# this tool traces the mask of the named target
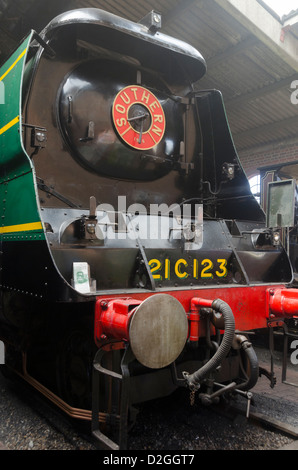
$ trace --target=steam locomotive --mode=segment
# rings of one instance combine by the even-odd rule
[[[1,184],[1,293],[0,338],[5,344],[5,364],[72,417],[91,421],[93,433],[103,445],[112,448],[126,448],[127,429],[136,420],[136,409],[140,403],[170,394],[179,387],[187,388],[205,404],[213,403],[223,394],[247,394],[257,381],[260,373],[257,357],[246,332],[272,328],[295,314],[296,290],[289,287],[293,277],[291,265],[276,230],[267,227],[264,213],[253,196],[237,155],[228,125],[221,93],[215,90],[200,90],[198,83],[206,71],[206,63],[201,54],[190,45],[161,33],[161,16],[153,11],[137,24],[98,9],[88,8],[66,12],[53,19],[40,34],[31,31],[0,69],[0,83],[4,83],[5,97],[0,116]]]

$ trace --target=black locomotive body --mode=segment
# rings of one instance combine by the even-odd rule
[[[285,251],[265,225],[264,214],[253,196],[234,147],[220,92],[213,90],[199,91],[194,85],[206,72],[206,64],[200,53],[189,45],[164,35],[159,30],[160,16],[154,12],[143,22],[136,24],[97,9],[82,9],[65,13],[54,19],[39,36],[33,31],[1,70],[1,78],[12,92],[6,99],[7,112],[12,115],[1,123],[1,188],[3,199],[1,238],[2,251],[1,292],[2,302],[0,336],[6,346],[6,363],[71,415],[91,420],[91,397],[93,401],[93,427],[102,441],[111,443],[97,430],[98,422],[120,415],[121,447],[125,446],[125,424],[133,418],[133,405],[171,392],[181,385],[203,391],[208,378],[208,393],[202,393],[203,400],[212,402],[214,391],[250,390],[259,378],[258,362],[250,343],[241,332],[267,327],[268,322],[287,316],[272,300],[292,279],[292,269]],[[15,116],[15,95],[19,96],[20,115]],[[120,397],[120,411],[115,409]]]

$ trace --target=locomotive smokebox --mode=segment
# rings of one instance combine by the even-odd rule
[[[102,341],[103,339],[120,340],[126,340],[130,342],[131,348],[137,360],[143,365],[149,368],[161,368],[167,366],[177,359],[184,347],[188,336],[188,320],[184,309],[179,301],[170,295],[166,294],[157,294],[148,298],[141,302],[133,299],[122,299],[103,301],[98,301],[96,311],[96,315],[95,328],[97,341]]]

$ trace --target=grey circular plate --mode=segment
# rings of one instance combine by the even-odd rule
[[[145,366],[151,368],[161,368],[166,366],[175,361],[184,348],[186,342],[188,331],[188,320],[184,309],[180,302],[169,294],[155,294],[144,301],[136,310],[131,320],[129,330],[130,344],[133,352],[138,361]]]

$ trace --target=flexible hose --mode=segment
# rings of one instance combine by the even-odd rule
[[[235,332],[235,322],[232,310],[231,309],[228,304],[220,299],[216,299],[212,304],[212,308],[216,311],[221,313],[224,319],[225,329],[222,342],[216,352],[207,363],[195,372],[191,374],[185,372],[183,373],[184,377],[187,382],[188,386],[192,389],[196,390],[200,384],[206,377],[210,372],[219,366],[230,350],[231,348]]]
[[[258,359],[254,350],[251,344],[247,340],[242,342],[241,347],[245,354],[248,362],[247,365],[247,373],[248,377],[247,381],[242,384],[238,385],[237,388],[243,390],[249,390],[255,386],[258,380],[259,376],[259,364]]]

